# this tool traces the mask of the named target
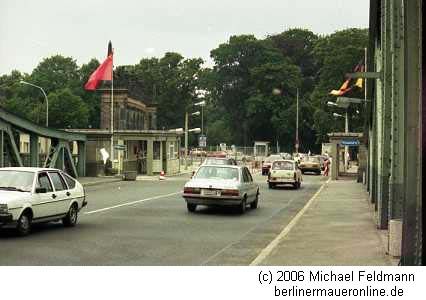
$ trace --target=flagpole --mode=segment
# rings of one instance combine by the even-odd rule
[[[110,140],[111,146],[110,150],[111,156],[111,160],[112,164],[114,160],[114,150],[113,141],[114,127],[113,129],[114,124],[113,120],[114,114],[114,102],[113,91],[114,87],[113,72],[113,61],[112,59],[111,76],[111,114],[110,118],[111,138],[111,142]],[[112,167],[114,167],[113,164]]]
[[[364,79],[364,90],[365,88],[364,95],[365,105],[366,107],[367,99],[367,79]],[[364,72],[365,72],[369,71],[367,69],[367,48],[363,49],[365,50],[365,57],[364,68]]]
[[[296,142],[295,147],[296,153],[300,153],[298,152],[299,146],[299,135],[298,131],[299,127],[299,89],[297,88],[296,105]]]

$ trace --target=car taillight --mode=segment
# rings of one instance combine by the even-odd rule
[[[239,196],[239,190],[227,189],[223,190],[221,192],[222,197],[223,196]]]
[[[201,192],[200,188],[195,188],[185,187],[184,189],[184,193],[187,194],[200,194],[200,190]]]

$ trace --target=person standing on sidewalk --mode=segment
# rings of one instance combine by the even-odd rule
[[[329,171],[331,163],[331,157],[327,157],[329,158],[326,158],[324,162],[325,166],[324,173],[323,175],[325,176],[329,176]]]

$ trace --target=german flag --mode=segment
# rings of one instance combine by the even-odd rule
[[[339,90],[332,90],[329,95],[337,96],[341,96],[352,90],[355,87],[363,88],[363,79],[359,78],[355,80],[351,78],[347,78],[340,88]],[[364,72],[365,69],[362,61],[354,68],[353,72]]]

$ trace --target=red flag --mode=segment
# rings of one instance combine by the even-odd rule
[[[103,63],[92,73],[84,87],[87,90],[95,90],[101,81],[108,80],[112,80],[112,75],[113,57],[113,53],[111,52]]]

